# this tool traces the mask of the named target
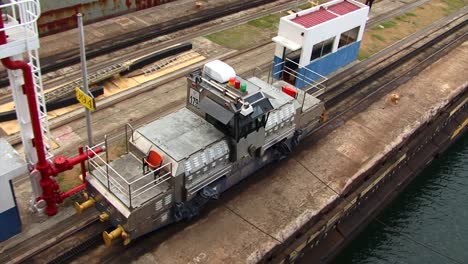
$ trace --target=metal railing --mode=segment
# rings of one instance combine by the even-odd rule
[[[150,170],[146,173],[142,172],[141,175],[132,175],[132,177],[137,176],[134,180],[130,181],[123,176],[114,167],[109,164],[108,143],[108,139],[106,135],[104,142],[101,143],[91,148],[87,146],[87,150],[91,152],[95,155],[93,158],[88,159],[88,171],[91,176],[96,179],[110,192],[124,204],[131,208],[137,203],[136,199],[140,197],[144,194],[160,186],[164,183],[169,181],[172,177],[172,164],[169,162],[164,164],[156,170]],[[151,199],[160,193],[155,194],[138,200],[138,204],[141,204]],[[96,154],[95,149],[99,147],[104,148],[106,151]],[[134,155],[130,155],[138,162],[143,162]]]
[[[279,63],[275,64],[271,67],[272,72],[269,76],[269,82],[272,83],[276,79],[283,79],[285,73],[304,83],[305,89],[302,91],[308,92],[314,89],[318,91],[326,89],[326,86],[322,83],[327,82],[328,78],[324,76],[305,67],[300,67],[299,64],[287,58],[285,60]],[[299,73],[296,69],[304,70],[304,73]],[[287,65],[291,64],[295,66],[296,70]],[[279,70],[274,71],[278,68]]]
[[[41,13],[40,7],[39,0],[10,0],[10,3],[4,3],[0,4],[0,9],[2,9],[3,16],[2,18],[6,23],[5,18],[8,18],[7,15],[14,19],[19,24],[13,24],[7,25],[2,29],[0,31],[8,30],[16,28],[22,28],[27,29],[33,32],[37,33],[37,25],[36,23]]]
[[[322,94],[326,91],[326,86],[323,84],[329,79],[324,76],[305,67],[302,67],[297,63],[287,58],[284,61],[273,65],[270,69],[271,74],[268,75],[268,83],[272,85],[275,80],[282,80],[285,72],[296,79],[294,80],[299,80],[305,84],[304,88],[300,90],[299,95],[303,98],[297,98],[301,103],[302,109],[301,107],[303,113],[304,109],[304,105],[307,94],[317,97]],[[299,69],[303,70],[305,73],[298,72],[297,70],[293,69],[286,64],[290,63],[295,66]]]

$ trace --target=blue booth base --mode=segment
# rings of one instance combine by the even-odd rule
[[[21,232],[22,226],[20,217],[14,192],[13,185],[12,181],[10,179],[9,183],[12,197],[14,201],[14,206],[0,213],[0,241],[4,241]]]
[[[0,241],[4,241],[17,234],[21,232],[21,222],[18,211],[17,207],[15,206],[1,213],[0,214]]]
[[[313,61],[308,65],[297,70],[300,75],[305,75],[311,80],[316,81],[320,79],[320,76],[313,73],[317,73],[323,76],[327,76],[331,74],[337,70],[355,61],[357,58],[361,43],[360,41],[348,45],[339,49],[335,52],[322,57],[317,59]],[[275,55],[274,60],[274,64],[279,66],[273,67],[273,72],[276,73],[282,71],[282,66],[283,65],[278,65],[283,60]],[[309,85],[308,83],[296,78],[295,86],[299,88],[303,88]],[[274,74],[273,77],[277,79],[281,77],[279,74]]]

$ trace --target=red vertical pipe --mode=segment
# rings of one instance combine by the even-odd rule
[[[23,73],[24,83],[23,88],[27,98],[34,137],[33,142],[36,149],[38,161],[35,168],[38,169],[41,174],[41,179],[40,183],[43,190],[43,199],[47,202],[46,213],[48,215],[53,215],[57,213],[57,207],[55,203],[54,194],[58,189],[57,184],[50,178],[51,172],[51,165],[46,159],[39,118],[38,108],[36,98],[36,93],[34,87],[33,78],[30,66],[25,61],[14,61],[9,58],[5,58],[1,60],[3,65],[8,69],[15,70],[21,69]],[[0,33],[0,45],[7,44],[7,37],[5,31],[3,30]],[[0,9],[0,29],[5,29],[4,28],[3,16]]]
[[[9,58],[5,58],[1,60],[3,65],[7,68],[12,70],[16,70],[21,69],[23,73],[24,83],[23,88],[25,93],[27,97],[30,113],[31,120],[33,128],[34,138],[34,144],[36,148],[37,152],[38,160],[38,164],[44,165],[49,163],[45,159],[44,144],[42,138],[41,130],[36,99],[34,88],[33,78],[30,66],[26,62],[22,61],[14,61]],[[7,38],[4,30],[0,32],[0,45],[7,44]],[[0,29],[4,29],[4,24],[3,19],[0,19]],[[0,17],[2,14],[0,9],[0,11]]]
[[[1,59],[2,63],[7,69],[14,70],[22,70],[24,80],[23,91],[27,98],[34,138],[33,141],[37,153],[38,161],[35,168],[40,172],[41,176],[40,184],[43,190],[41,198],[47,203],[45,213],[50,216],[57,214],[57,203],[62,202],[66,198],[73,194],[83,190],[87,185],[84,183],[64,193],[60,193],[58,183],[50,177],[61,172],[72,169],[74,165],[81,163],[82,171],[86,172],[84,161],[94,156],[93,152],[84,153],[83,148],[80,148],[78,156],[71,158],[66,158],[61,156],[54,158],[54,166],[46,158],[44,144],[42,136],[41,128],[35,90],[31,68],[25,61],[14,61],[9,58]],[[3,29],[0,33],[0,45],[7,44],[7,36]],[[0,30],[4,28],[4,23],[2,17],[2,11],[0,8]],[[95,153],[103,152],[101,148],[96,148]]]

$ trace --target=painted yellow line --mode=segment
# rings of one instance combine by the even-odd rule
[[[343,209],[345,212],[351,208],[356,202],[357,201],[357,197],[354,197],[354,199],[349,201],[348,202]]]
[[[452,140],[468,125],[468,117],[453,133],[451,137],[451,141]]]
[[[458,111],[464,104],[468,102],[468,97],[466,98],[465,99],[465,100],[458,105],[450,112],[449,117],[450,117]]]
[[[361,196],[363,196],[367,193],[376,185],[391,171],[401,163],[406,157],[406,152],[404,155],[400,157],[397,161],[387,168],[380,176],[363,191],[361,192]]]

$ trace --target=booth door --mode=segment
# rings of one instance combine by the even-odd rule
[[[297,51],[292,51],[286,48],[285,47],[283,54],[283,63],[284,61],[283,73],[281,77],[282,80],[287,82],[293,85],[295,85],[296,79],[298,75],[298,70],[302,49],[296,50]]]

